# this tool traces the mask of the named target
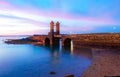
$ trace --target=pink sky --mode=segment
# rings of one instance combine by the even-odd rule
[[[114,20],[109,13],[106,13],[102,16],[98,16],[94,17],[90,16],[77,15],[77,14],[68,13],[64,11],[58,12],[60,11],[54,10],[50,10],[52,11],[40,9],[27,5],[29,6],[21,7],[17,7],[8,2],[4,0],[1,0],[0,3],[0,35],[20,35],[43,34],[47,34],[49,31],[49,24],[51,20],[55,21],[55,22],[59,21],[61,24],[61,33],[65,33],[63,32],[70,33],[84,33],[82,32],[88,33],[93,31],[93,33],[96,28],[107,26],[116,27],[113,25],[120,25],[120,23],[119,22]],[[66,30],[67,27],[67,32]]]

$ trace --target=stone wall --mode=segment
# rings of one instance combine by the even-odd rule
[[[72,35],[74,36],[73,43],[74,41],[74,46],[77,47],[81,46],[79,45],[90,46],[103,46],[103,47],[107,46],[112,47],[110,46],[115,47],[119,47],[120,45],[120,34],[115,34],[109,33],[111,34],[86,34],[76,35]]]

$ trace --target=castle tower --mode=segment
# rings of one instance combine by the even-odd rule
[[[50,45],[53,45],[54,43],[54,22],[52,20],[50,23],[50,31],[48,35],[49,35],[50,39]]]
[[[54,33],[54,22],[52,20],[50,23],[50,32],[53,33]]]
[[[58,21],[56,24],[56,35],[59,35],[60,33],[60,23]]]
[[[54,23],[52,20],[50,23],[50,32],[48,33],[48,37],[50,41],[50,45],[53,46],[59,46],[59,44],[60,38],[55,36],[55,34],[58,35],[60,34],[60,23],[58,22],[55,24],[57,25],[54,25]],[[56,32],[54,32],[54,26],[55,26],[56,26]],[[46,41],[46,43],[47,43],[47,42]]]

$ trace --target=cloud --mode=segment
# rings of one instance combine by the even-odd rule
[[[115,13],[111,12],[111,9],[107,9],[109,10],[104,12],[105,8],[104,10],[103,6],[107,6],[107,8],[109,8],[108,6],[104,4],[100,9],[100,10],[96,7],[94,6],[97,6],[97,3],[95,2],[94,1],[95,5],[92,5],[92,3],[90,3],[90,1],[85,4],[82,4],[85,2],[81,0],[82,1],[76,0],[78,1],[71,1],[73,0],[68,1],[58,0],[60,1],[52,0],[50,3],[50,0],[44,0],[46,1],[39,0],[33,1],[35,3],[32,3],[32,1],[33,0],[20,0],[12,2],[12,0],[1,0],[0,3],[0,21],[3,21],[1,22],[0,23],[0,34],[4,34],[6,30],[7,31],[9,31],[5,34],[14,34],[26,33],[34,34],[35,33],[45,33],[47,34],[49,30],[49,24],[51,20],[55,21],[55,22],[59,21],[61,24],[61,30],[63,33],[72,31],[73,32],[86,32],[93,31],[93,32],[100,27],[104,27],[104,26],[108,27],[113,26],[119,26],[120,24],[120,22],[117,20],[120,18],[114,18],[114,14],[117,15],[116,10]],[[100,7],[103,2],[98,6]],[[38,2],[42,1],[39,4]],[[43,5],[39,5],[43,3]],[[114,8],[116,7],[118,6],[114,6]],[[68,31],[64,30],[67,29]],[[88,3],[89,5],[89,6],[87,5]],[[108,5],[111,6],[111,5],[112,4]],[[84,15],[82,14],[83,12],[84,14]],[[21,29],[24,28],[24,30]],[[45,5],[48,4],[50,5]],[[50,8],[48,7],[51,6]],[[119,12],[118,9],[117,11]],[[25,1],[25,3],[23,2]],[[117,17],[119,17],[118,15]],[[37,4],[37,7],[36,5]],[[82,5],[79,5],[80,4]],[[25,6],[22,6],[23,5]],[[44,9],[45,8],[47,9]]]

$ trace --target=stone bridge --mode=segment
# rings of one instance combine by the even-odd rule
[[[73,46],[75,47],[79,47],[84,45],[85,46],[111,46],[120,47],[120,34],[118,33],[98,33],[94,34],[96,33],[92,34],[70,34],[72,35],[67,34],[63,35],[64,34],[60,34],[60,23],[58,22],[54,25],[54,22],[52,21],[51,20],[50,27],[50,33],[49,31],[48,35],[35,35],[30,37],[30,38],[38,41],[38,45],[39,43],[39,42],[43,44],[44,45],[59,46],[60,40],[62,41],[62,46],[70,47],[73,42]],[[54,27],[55,26],[56,26],[56,32],[54,32]]]

